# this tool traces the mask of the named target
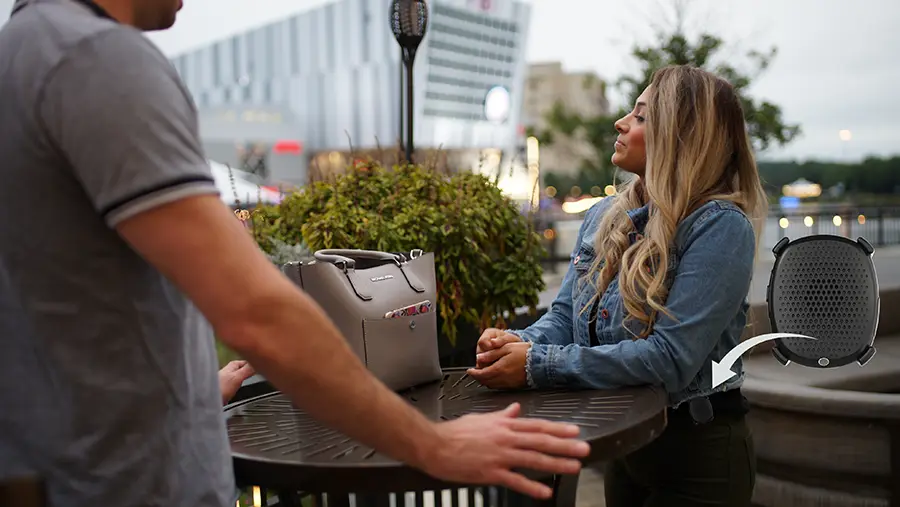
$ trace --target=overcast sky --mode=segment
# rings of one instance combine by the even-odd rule
[[[753,85],[752,94],[781,105],[786,121],[801,123],[804,134],[784,150],[770,150],[765,158],[840,158],[857,159],[865,155],[900,155],[900,98],[897,91],[900,72],[900,0],[691,0],[687,25],[723,35],[729,45],[728,55],[736,64],[743,61],[740,50],[778,48],[779,53],[771,68]],[[673,0],[530,0],[533,6],[528,61],[561,61],[568,70],[591,70],[611,81],[633,68],[628,53],[634,42],[649,39],[654,24],[664,23]],[[186,0],[177,25],[169,31],[150,36],[168,54],[172,55],[324,3],[329,0]],[[842,144],[837,133],[844,128],[853,131],[853,140]],[[8,12],[12,0],[0,0],[1,11]]]

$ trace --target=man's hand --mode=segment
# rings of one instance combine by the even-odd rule
[[[534,419],[518,418],[521,406],[514,404],[501,411],[488,414],[467,415],[456,420],[439,424],[439,432],[443,445],[436,446],[423,468],[430,475],[447,480],[468,484],[499,485],[537,498],[546,499],[552,497],[552,488],[510,470],[515,467],[558,474],[578,474],[582,466],[578,458],[587,457],[590,451],[588,443],[574,439],[579,433],[578,426]]]
[[[490,350],[501,348],[508,343],[522,342],[523,340],[518,336],[503,330],[494,328],[490,328],[485,330],[477,342],[476,351],[476,367],[481,368],[489,365],[491,363],[480,363],[478,357]]]
[[[220,389],[223,401],[223,405],[227,404],[236,394],[244,381],[255,374],[253,367],[246,361],[241,360],[239,361],[232,361],[220,370],[218,374]]]
[[[468,375],[487,387],[495,389],[519,389],[527,386],[526,364],[527,352],[532,344],[527,342],[511,342],[500,347],[478,354],[476,364],[490,365],[484,367],[472,368],[467,371]]]

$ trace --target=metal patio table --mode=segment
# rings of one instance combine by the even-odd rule
[[[540,502],[501,488],[463,485],[443,482],[380,454],[318,423],[277,391],[233,403],[225,409],[236,478],[241,487],[261,487],[263,499],[269,491],[277,494],[279,505],[287,507],[300,504],[301,496],[312,495],[315,505],[333,507],[350,506],[351,498],[355,507],[402,505],[411,502],[417,507],[423,507],[423,492],[435,492],[434,504],[446,505],[446,490],[450,490],[450,504],[454,507],[464,502],[466,507],[522,505],[574,506],[578,477],[569,475],[556,476],[526,470],[527,475],[553,487],[555,494],[551,500]],[[522,416],[574,423],[581,427],[581,438],[592,446],[586,463],[613,459],[643,447],[661,434],[666,425],[667,397],[661,389],[648,387],[608,390],[538,390],[500,391],[487,389],[465,374],[465,368],[445,369],[443,379],[399,394],[431,420],[451,420],[467,414],[489,412],[501,409],[513,402],[521,402]]]

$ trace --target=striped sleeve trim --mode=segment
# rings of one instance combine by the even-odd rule
[[[118,201],[101,209],[101,216],[110,227],[114,227],[123,221],[148,210],[191,196],[211,194],[220,194],[213,179],[206,176],[193,176],[170,181],[145,190]]]

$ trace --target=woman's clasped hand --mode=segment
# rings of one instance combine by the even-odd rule
[[[478,342],[476,350],[476,366],[467,371],[468,375],[485,386],[494,389],[519,389],[527,387],[526,363],[528,350],[531,346],[531,342],[526,342],[516,335],[499,329],[491,328],[484,331]]]

